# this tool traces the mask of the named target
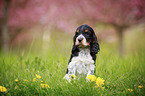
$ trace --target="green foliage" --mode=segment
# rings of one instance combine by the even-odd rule
[[[119,57],[115,51],[116,50],[110,48],[105,44],[101,43],[101,50],[97,56],[96,67],[96,77],[100,77],[104,79],[105,81],[103,86],[106,88],[102,89],[94,87],[96,86],[94,82],[88,82],[85,78],[81,78],[78,80],[72,80],[70,84],[67,80],[63,80],[63,76],[65,75],[66,69],[68,64],[67,63],[69,58],[69,54],[70,53],[66,54],[62,52],[62,54],[58,47],[59,52],[54,51],[56,50],[47,51],[44,55],[33,55],[32,53],[24,54],[20,55],[20,56],[13,53],[5,54],[0,53],[0,86],[3,86],[7,88],[7,92],[3,93],[1,91],[0,95],[20,96],[21,95],[27,96],[32,95],[32,96],[36,95],[43,96],[51,95],[60,96],[66,96],[70,95],[75,96],[87,96],[98,95],[96,96],[105,95],[133,95],[137,96],[139,95],[141,96],[145,94],[145,78],[144,80],[145,72],[145,63],[144,65],[145,59],[145,51],[144,51],[140,54],[134,54],[129,56],[123,57]],[[50,88],[42,88],[41,84],[45,84],[49,85]],[[42,77],[40,78],[36,78],[36,74],[40,75]],[[127,89],[133,89],[132,93]],[[138,88],[139,85],[143,86],[142,88]],[[18,81],[17,82],[14,80],[18,79]]]

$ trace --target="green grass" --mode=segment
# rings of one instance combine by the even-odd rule
[[[105,87],[104,90],[95,87],[95,83],[91,82],[86,82],[86,81],[85,77],[79,80],[74,80],[70,83],[65,80],[63,80],[63,75],[64,77],[70,55],[70,50],[66,52],[65,50],[61,51],[58,47],[54,47],[57,49],[46,51],[43,55],[33,54],[31,52],[17,55],[13,52],[6,54],[0,54],[0,86],[3,86],[7,88],[7,92],[3,93],[0,93],[0,95],[14,96],[18,96],[22,95],[27,96],[32,96],[36,95],[43,96],[49,95],[56,96],[69,96],[67,95],[76,96],[89,96],[96,95],[98,96],[103,95],[101,96],[108,95],[125,95],[136,96],[141,95],[139,96],[145,95],[145,78],[144,80],[145,72],[145,51],[141,52],[140,54],[136,52],[136,54],[129,55],[124,57],[119,57],[119,56],[115,50],[110,48],[104,44],[102,42],[101,46],[101,50],[97,56],[96,67],[96,72],[95,76],[103,78],[105,82],[103,86]],[[51,87],[49,88],[42,88],[40,84],[41,84],[41,80],[43,80],[43,84],[47,84]],[[36,78],[35,74],[41,75],[42,79],[37,79],[34,83],[33,78]],[[143,84],[143,88],[139,89],[138,86]],[[128,89],[133,89],[133,92],[129,92]],[[18,79],[18,82],[15,82],[15,79]],[[69,50],[72,47],[70,46]],[[27,81],[29,82],[25,81],[24,80],[29,80]]]

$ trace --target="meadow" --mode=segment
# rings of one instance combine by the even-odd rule
[[[101,96],[99,95],[106,96],[112,95],[129,96],[141,96],[145,95],[145,58],[145,51],[137,52],[120,57],[115,47],[111,47],[114,45],[107,44],[103,42],[99,44],[101,49],[98,55],[97,53],[96,68],[96,72],[94,76],[102,78],[105,80],[103,86],[102,84],[103,89],[96,86],[96,82],[90,82],[86,81],[85,77],[78,80],[72,80],[70,83],[62,78],[65,74],[68,63],[69,58],[72,45],[72,43],[68,43],[64,42],[64,46],[60,46],[53,41],[52,45],[47,51],[43,52],[40,50],[39,52],[35,53],[32,52],[33,48],[30,47],[27,52],[23,51],[19,52],[19,48],[15,51],[11,51],[4,55],[1,51],[0,58],[0,86],[6,87],[6,91],[3,93],[1,89],[0,95],[5,96],[42,96],[49,96],[47,95],[56,96],[94,96]],[[71,39],[67,41],[67,42],[71,42]]]

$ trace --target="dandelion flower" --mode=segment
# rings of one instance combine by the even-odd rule
[[[75,78],[75,75],[72,74],[71,77],[74,78]]]
[[[18,82],[18,79],[15,79],[15,82]]]
[[[133,92],[133,89],[128,89],[128,91]]]
[[[43,83],[42,79],[41,82],[42,83]]]
[[[138,88],[142,88],[144,86],[138,86]]]
[[[92,82],[96,80],[96,76],[94,75],[90,75],[86,77],[88,79]]]
[[[36,74],[36,78],[40,78],[42,77]]]
[[[41,86],[43,89],[45,85],[43,84],[41,84]]]
[[[103,85],[105,80],[102,80],[104,79],[99,77],[96,79],[96,83],[98,87],[99,86]]]
[[[33,81],[36,81],[36,78],[33,78]]]
[[[46,89],[47,87],[50,88],[49,85],[45,84],[44,85]]]
[[[6,92],[7,90],[5,87],[1,86],[0,87],[0,92]]]
[[[41,87],[44,88],[50,88],[50,86],[46,84],[41,84]]]

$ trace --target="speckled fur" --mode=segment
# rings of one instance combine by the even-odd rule
[[[69,70],[68,74],[70,74],[77,75],[75,74],[79,75],[77,74],[82,75],[87,75],[94,74],[94,67],[95,69],[94,60],[92,58],[91,54],[90,56],[90,52],[89,48],[85,49],[80,49],[79,55],[76,57],[72,58],[72,59],[68,66],[68,70]]]

